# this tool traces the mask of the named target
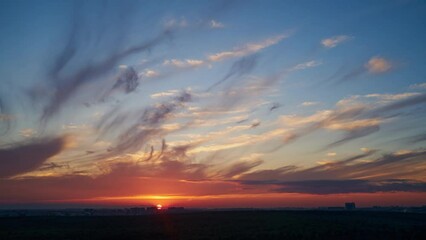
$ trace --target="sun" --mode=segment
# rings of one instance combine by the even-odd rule
[[[162,205],[161,204],[157,204],[157,206],[156,204],[157,210],[162,210]]]

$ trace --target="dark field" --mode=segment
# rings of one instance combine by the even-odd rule
[[[199,212],[172,214],[158,214],[141,216],[85,217],[81,216],[73,217],[16,217],[0,218],[0,240],[13,239],[110,239],[426,239],[426,214],[381,212],[308,211],[225,211],[223,212]]]

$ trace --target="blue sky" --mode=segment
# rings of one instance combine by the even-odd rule
[[[32,186],[51,186],[71,176],[70,189],[78,188],[82,179],[91,178],[93,186],[112,176],[129,181],[133,178],[166,181],[173,187],[184,180],[192,186],[181,186],[177,193],[168,189],[116,191],[117,186],[105,184],[105,189],[96,195],[73,194],[61,192],[35,193],[31,191],[22,196],[13,192],[0,201],[4,203],[48,201],[56,194],[59,200],[156,194],[202,196],[191,184],[195,182],[228,186],[239,194],[283,193],[314,194],[353,194],[387,192],[419,193],[425,199],[425,134],[426,70],[425,65],[426,43],[426,4],[422,1],[392,1],[19,1],[2,1],[0,9],[0,74],[2,86],[0,92],[0,177],[5,179],[0,188],[26,189]],[[230,193],[210,184],[211,190],[202,194],[223,196]],[[311,190],[315,184],[324,185],[323,191]]]

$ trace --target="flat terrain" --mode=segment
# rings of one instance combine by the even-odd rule
[[[80,216],[74,217],[10,217],[0,218],[0,239],[88,239],[92,240],[99,239],[426,239],[426,214],[379,212],[312,211],[231,211],[215,212],[194,212],[170,214],[159,214],[139,216],[85,217]]]

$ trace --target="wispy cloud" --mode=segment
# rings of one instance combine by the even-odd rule
[[[426,89],[426,83],[416,83],[418,84],[413,84],[408,87],[411,89]]]
[[[280,42],[282,40],[288,37],[288,35],[286,35],[282,34],[271,38],[266,39],[260,42],[254,43],[249,43],[243,46],[235,48],[233,50],[221,52],[209,55],[208,60],[213,62],[220,61],[230,58],[241,57],[251,54],[255,53],[263,49],[276,44]]]
[[[335,152],[328,152],[326,155],[329,157],[333,157],[337,155],[337,153]]]
[[[282,123],[286,126],[296,128],[294,136],[291,140],[294,141],[300,137],[311,133],[320,129],[325,129],[345,132],[342,138],[328,145],[327,148],[334,147],[352,140],[367,136],[380,130],[380,125],[385,122],[394,117],[395,112],[402,109],[411,107],[422,103],[426,101],[425,94],[419,94],[403,93],[401,94],[377,94],[361,96],[354,96],[343,99],[336,103],[336,109],[324,110],[319,111],[314,114],[306,116],[286,115],[281,116]],[[361,100],[375,98],[379,101],[369,102],[364,102]]]
[[[237,58],[242,58],[239,60],[237,60],[231,68],[229,73],[223,78],[226,80],[237,72],[243,72],[238,69],[246,69],[253,68],[254,64],[257,59],[257,55],[251,56],[247,55],[252,55],[260,51],[265,48],[269,47],[278,43],[289,36],[284,34],[269,38],[257,43],[248,43],[240,47],[237,47],[230,51],[226,51],[220,52],[213,54],[208,55],[205,59],[167,59],[163,61],[163,66],[172,66],[176,68],[185,69],[189,69],[204,66],[210,66],[214,63],[228,59]],[[321,63],[314,61],[309,61],[298,66],[293,70],[298,70],[302,69],[316,66]]]
[[[203,60],[191,59],[180,60],[176,59],[172,59],[168,60],[163,61],[163,65],[168,66],[172,66],[180,68],[195,67],[203,65],[205,63]]]
[[[157,98],[164,97],[177,96],[175,95],[179,94],[179,90],[169,90],[167,91],[161,92],[150,94],[151,98]]]
[[[234,62],[227,74],[220,80],[209,87],[207,91],[213,90],[212,89],[217,86],[234,76],[241,76],[248,73],[253,70],[257,63],[257,55],[250,55],[252,56],[244,57]]]
[[[336,36],[324,39],[321,42],[322,45],[327,48],[333,48],[342,43],[350,39],[350,37],[346,35],[338,35],[340,36]]]
[[[305,107],[314,106],[319,104],[319,102],[318,102],[306,101],[308,102],[303,102],[301,105]]]
[[[224,24],[215,20],[211,20],[209,23],[209,26],[214,29],[220,28],[224,28],[225,26]]]
[[[420,95],[420,93],[410,92],[405,92],[407,93],[391,94],[369,94],[365,95],[365,97],[370,98],[376,98],[382,101],[392,101],[401,100],[415,96]]]
[[[169,29],[174,28],[184,28],[188,26],[189,24],[187,20],[183,17],[179,18],[181,19],[173,18],[171,18],[164,21],[164,27]]]
[[[313,61],[310,61],[298,64],[291,69],[294,70],[303,70],[309,68],[315,67],[320,65],[323,64],[319,61],[311,60]]]
[[[160,73],[157,71],[151,69],[147,69],[143,71],[142,74],[144,77],[151,78],[160,76]]]
[[[37,131],[31,128],[24,128],[26,129],[21,129],[20,131],[20,135],[24,137],[29,138],[35,135]]]
[[[239,178],[243,184],[269,186],[271,191],[307,193],[316,194],[328,194],[358,192],[375,192],[398,191],[426,191],[426,184],[422,179],[422,170],[421,163],[426,153],[423,149],[401,153],[387,154],[369,161],[362,161],[364,158],[371,157],[374,152],[370,152],[340,160],[321,164],[310,168],[303,169],[293,166],[280,167],[276,169],[262,170],[244,174]],[[407,180],[408,176],[411,180]]]

